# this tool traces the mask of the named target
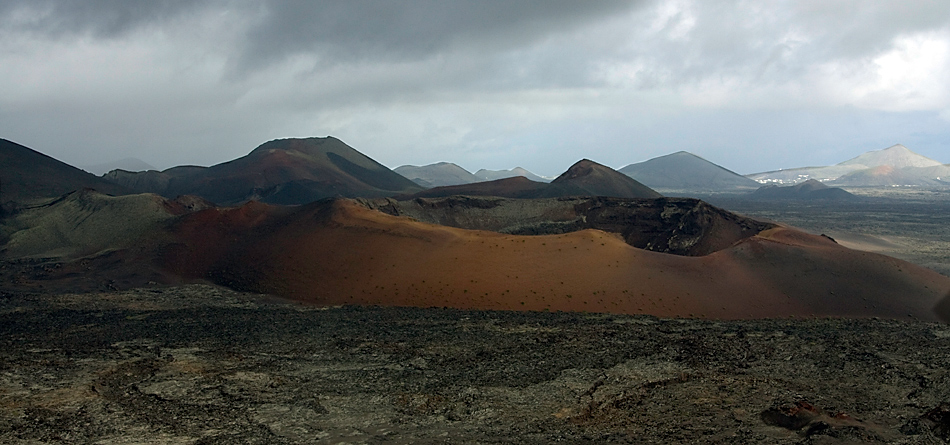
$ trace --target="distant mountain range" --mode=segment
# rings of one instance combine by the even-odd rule
[[[629,165],[618,170],[652,188],[663,191],[714,192],[730,192],[751,191],[757,189],[761,184],[691,153],[683,151],[655,158],[639,163]]]
[[[243,157],[209,167],[180,166],[160,171],[153,170],[135,171],[116,169],[97,177],[11,141],[0,140],[0,204],[55,197],[81,188],[93,188],[108,194],[155,193],[171,199],[181,195],[194,195],[220,205],[232,205],[254,200],[276,204],[302,204],[329,197],[439,197],[452,195],[497,196],[515,198],[530,198],[576,196],[604,196],[642,198],[661,196],[655,189],[670,194],[684,196],[700,196],[712,193],[750,194],[764,184],[799,184],[811,179],[829,186],[950,186],[950,166],[917,154],[900,145],[866,153],[833,166],[790,169],[743,176],[693,154],[683,151],[626,166],[618,171],[589,160],[582,160],[551,182],[522,168],[494,171],[482,169],[473,174],[453,163],[444,162],[423,166],[404,165],[393,171],[333,137],[299,139],[279,139],[262,144]],[[758,191],[755,197],[796,195],[792,199],[806,199],[799,191],[774,189]],[[808,196],[847,198],[837,191],[811,190],[813,183],[806,187]]]
[[[763,184],[795,184],[810,180],[815,180],[838,186],[950,186],[950,166],[915,153],[902,145],[898,144],[882,150],[868,152],[851,159],[832,166],[795,168],[752,174],[747,177]]]
[[[481,196],[492,196],[512,198],[542,198],[576,196],[602,196],[626,198],[656,198],[662,195],[637,181],[606,166],[586,159],[577,162],[564,173],[549,183],[536,182],[521,176],[512,177],[490,181],[434,188],[403,197],[404,199],[445,197],[456,195]]]
[[[441,162],[424,166],[404,165],[396,168],[394,171],[420,185],[427,188],[460,185],[522,176],[532,181],[541,182],[550,182],[550,180],[537,175],[521,167],[508,170],[493,170],[481,169],[473,174],[456,164],[448,162]]]
[[[546,178],[535,174],[521,167],[516,167],[509,170],[493,170],[481,169],[473,174],[481,181],[487,181],[515,177],[522,176],[530,180],[538,182],[551,182],[551,178]]]
[[[394,169],[395,172],[426,188],[474,183],[480,181],[480,179],[468,171],[453,163],[445,162],[441,162],[424,166],[403,165]]]
[[[80,166],[81,169],[100,176],[114,170],[120,169],[127,171],[140,171],[155,170],[155,167],[137,158],[126,158],[115,161],[97,164]]]

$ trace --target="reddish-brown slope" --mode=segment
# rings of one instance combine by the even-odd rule
[[[605,196],[625,198],[658,198],[662,195],[632,178],[611,168],[584,158],[573,165],[550,183],[546,196]]]
[[[197,195],[218,203],[237,203],[255,199],[280,204],[301,204],[328,197],[343,196],[379,197],[418,191],[422,188],[333,137],[274,140],[261,145],[246,156],[180,177],[170,179],[166,196],[185,194]]]
[[[313,204],[280,218],[265,209],[257,221],[250,210],[203,212],[185,218],[203,218],[200,223],[184,221],[180,227],[215,227],[221,230],[209,239],[203,230],[179,230],[184,249],[178,252],[177,264],[187,264],[189,252],[203,253],[202,261],[192,261],[185,272],[210,277],[222,283],[319,304],[367,304],[525,310],[576,310],[717,318],[812,316],[852,316],[913,317],[928,320],[939,319],[934,309],[950,292],[950,279],[920,267],[888,257],[846,249],[826,239],[785,228],[774,228],[713,254],[700,257],[677,256],[633,248],[614,235],[595,230],[543,236],[517,236],[432,225],[383,214],[343,200]],[[212,248],[220,243],[233,246],[222,252]]]

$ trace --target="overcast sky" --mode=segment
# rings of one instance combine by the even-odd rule
[[[469,170],[523,167],[542,175],[556,175],[583,157],[617,168],[684,149],[741,173],[839,162],[862,153],[900,143],[925,156],[950,164],[950,0],[644,1],[510,0],[310,1],[220,1],[0,0],[0,135],[80,167],[135,156],[161,169],[180,164],[210,165],[242,156],[264,141],[279,138],[333,135],[389,167],[451,161]]]

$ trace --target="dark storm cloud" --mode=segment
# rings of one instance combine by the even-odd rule
[[[206,1],[190,0],[171,1],[165,0],[132,1],[114,0],[86,0],[80,1],[58,0],[27,0],[23,1],[5,0],[0,3],[0,24],[9,30],[24,31],[47,35],[51,37],[69,37],[76,34],[88,34],[98,38],[119,38],[141,26],[150,25],[161,25],[168,20],[190,13],[213,4]]]
[[[319,56],[323,63],[366,61],[418,60],[449,49],[475,51],[497,51],[530,44],[552,33],[562,33],[607,16],[628,10],[646,1],[626,0],[535,0],[515,2],[504,0],[462,1],[427,0],[394,1],[378,0],[316,1],[198,1],[44,0],[0,1],[0,22],[6,30],[25,31],[57,38],[86,34],[102,39],[119,38],[141,27],[150,26],[161,27],[168,21],[202,12],[214,11],[231,13],[234,19],[252,18],[237,48],[221,48],[230,55],[239,69],[251,71],[293,55],[308,54]]]
[[[353,0],[344,2],[274,1],[266,3],[264,17],[249,33],[245,63],[251,64],[301,52],[314,52],[326,55],[331,60],[371,59],[375,60],[414,59],[422,58],[453,48],[472,50],[496,51],[529,44],[551,33],[565,32],[596,19],[627,10],[639,2],[608,0],[593,1],[555,0],[514,1],[502,0],[468,1],[421,0],[397,2],[381,0]]]
[[[333,134],[389,165],[454,161],[473,169],[541,166],[541,173],[552,174],[584,155],[618,166],[678,150],[693,150],[741,171],[779,168],[806,152],[816,162],[840,161],[863,151],[910,141],[899,134],[924,134],[913,148],[945,152],[950,101],[950,1],[780,0],[765,2],[745,0],[514,1],[406,0],[277,1],[213,0],[200,1],[0,0],[0,136],[61,151],[53,154],[77,162],[96,155],[96,163],[136,155],[163,167],[185,162],[208,163],[231,159],[268,138]],[[870,135],[860,146],[834,142],[849,123],[852,115]],[[835,125],[810,126],[811,116],[835,116]],[[815,146],[831,154],[819,159]]]

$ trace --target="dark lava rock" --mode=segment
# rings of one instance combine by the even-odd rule
[[[308,307],[204,285],[84,294],[4,294],[0,301],[0,443],[512,443],[939,443],[947,439],[950,414],[950,327],[942,324],[877,320],[770,320],[723,322],[602,314],[462,311],[443,309],[344,307]]]

